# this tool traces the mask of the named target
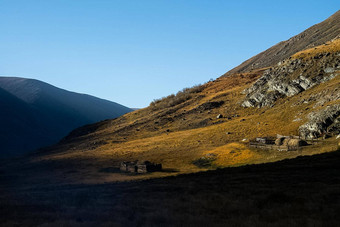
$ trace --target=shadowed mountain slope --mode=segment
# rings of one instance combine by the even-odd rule
[[[283,41],[266,50],[247,60],[238,66],[227,72],[225,75],[229,75],[233,73],[237,73],[246,72],[252,70],[271,66],[289,57],[295,53],[302,50],[316,46],[320,45],[337,37],[340,35],[340,11],[338,11],[330,17],[324,21],[311,27],[299,34],[285,41]]]
[[[0,84],[1,122],[1,135],[0,148],[1,152],[0,156],[6,156],[26,152],[37,148],[55,143],[73,129],[83,125],[93,123],[104,119],[115,118],[131,111],[131,109],[116,103],[83,94],[79,94],[61,89],[37,80],[20,78],[6,77],[0,77]]]
[[[44,128],[41,123],[35,110],[28,104],[6,91],[0,88],[0,118],[1,128],[0,126],[1,153],[0,155],[6,155],[8,151],[24,150],[28,150],[32,148],[31,144],[33,140],[34,141],[46,141],[48,138],[48,131],[44,130]]]

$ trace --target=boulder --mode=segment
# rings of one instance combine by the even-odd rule
[[[299,132],[301,137],[307,139],[312,139],[320,137],[321,135],[326,133],[331,132],[335,134],[340,131],[340,104],[334,104],[336,105],[328,106],[322,110],[310,113],[308,116],[309,121],[299,127]]]

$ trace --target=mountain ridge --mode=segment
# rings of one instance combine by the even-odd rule
[[[300,33],[294,36],[287,40],[280,42],[266,50],[254,56],[232,69],[227,72],[221,76],[227,76],[233,73],[240,73],[250,71],[256,69],[267,67],[274,65],[283,60],[289,57],[295,53],[309,48],[323,44],[336,38],[340,36],[340,10],[339,10],[325,20],[319,23],[314,25]]]
[[[57,142],[71,130],[81,126],[110,118],[114,118],[124,114],[132,110],[120,104],[85,94],[80,94],[62,89],[56,87],[47,83],[38,80],[15,77],[0,77],[0,87],[4,94],[1,99],[9,98],[9,93],[12,100],[16,100],[15,105],[25,106],[26,110],[19,113],[22,115],[30,115],[31,122],[35,122],[35,124],[22,123],[22,126],[26,125],[28,129],[24,129],[15,123],[16,127],[12,128],[3,120],[2,125],[8,125],[7,130],[13,132],[11,133],[16,139],[14,143],[8,136],[6,141],[0,141],[3,144],[11,144],[12,149],[7,148],[5,153],[9,156],[9,153],[21,153],[25,151],[37,149],[43,146],[50,145]],[[6,117],[7,121],[12,117],[20,118],[18,114],[14,115],[12,109],[16,109],[7,102],[7,113]],[[20,141],[25,141],[26,146],[20,146]],[[6,128],[3,128],[3,133],[6,134]],[[6,99],[2,101],[6,104]],[[30,137],[31,139],[26,139],[26,137]],[[30,140],[33,143],[30,146]],[[37,137],[32,138],[35,134]],[[41,133],[38,132],[40,129]],[[7,95],[6,97],[4,91]]]

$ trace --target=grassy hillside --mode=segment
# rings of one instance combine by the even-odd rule
[[[248,140],[259,136],[298,135],[298,127],[307,121],[308,113],[321,109],[328,105],[340,102],[338,99],[326,101],[319,105],[316,96],[331,96],[338,93],[340,82],[339,76],[294,96],[278,99],[273,107],[253,108],[243,108],[240,104],[245,96],[242,91],[247,88],[262,75],[265,69],[261,69],[250,73],[235,74],[215,80],[191,89],[185,89],[176,95],[172,95],[159,100],[155,100],[149,107],[129,113],[117,119],[104,121],[96,124],[85,126],[74,131],[69,135],[58,145],[43,151],[32,158],[33,162],[55,165],[54,172],[60,179],[79,180],[79,182],[103,182],[121,180],[146,178],[194,172],[222,167],[268,162],[304,155],[309,155],[337,150],[337,140],[333,138],[319,141],[316,145],[308,146],[301,150],[288,152],[270,151],[251,149],[247,146]],[[146,160],[162,163],[166,172],[148,174],[139,176],[122,174],[115,170],[121,161],[132,161],[135,160]],[[327,44],[327,49],[320,47],[300,53],[294,57],[308,56],[313,58],[313,53],[319,54],[318,49],[326,53],[331,49],[340,53],[340,46],[338,41]],[[218,114],[223,114],[223,118],[217,118]],[[112,168],[112,171],[104,171]]]

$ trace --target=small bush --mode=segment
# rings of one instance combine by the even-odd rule
[[[175,94],[172,94],[168,96],[158,99],[153,100],[150,104],[150,106],[155,108],[157,109],[166,108],[170,107],[175,106],[184,102],[192,98],[193,96],[192,94],[198,93],[202,91],[204,88],[204,86],[199,84],[200,85],[196,85],[190,88],[185,88]]]
[[[210,153],[198,159],[193,161],[192,163],[198,167],[201,168],[205,168],[210,167],[212,166],[214,161],[216,160],[217,156],[217,155],[213,153]]]

